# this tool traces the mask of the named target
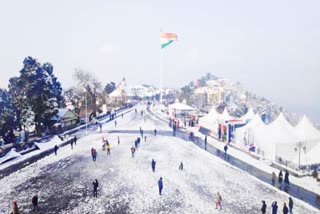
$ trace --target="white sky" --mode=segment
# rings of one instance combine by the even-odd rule
[[[159,46],[159,30],[178,33],[179,41],[165,49],[164,64],[165,86],[180,87],[208,72],[240,82],[249,89],[283,106],[289,110],[304,113],[320,122],[320,96],[319,91],[320,71],[320,1],[235,1],[193,1],[179,0],[145,1],[97,1],[63,0],[49,1],[34,0],[26,1],[0,1],[0,25],[1,29],[0,46],[0,87],[5,87],[10,77],[17,75],[22,66],[23,57],[32,56],[43,62],[51,62],[54,66],[54,72],[65,88],[73,85],[72,75],[75,68],[81,68],[96,74],[104,84],[110,81],[118,81],[126,77],[128,84],[147,83],[158,85],[160,61]]]

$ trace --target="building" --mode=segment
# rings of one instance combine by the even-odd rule
[[[79,120],[79,116],[68,108],[60,108],[56,114],[56,115],[51,118],[50,121],[50,131],[59,131],[57,132],[68,130],[73,128],[76,127],[77,123]]]
[[[124,77],[123,79],[118,85],[115,90],[111,93],[110,92],[109,98],[110,96],[110,101],[112,102],[121,103],[119,102],[125,103],[127,102],[128,94],[127,88],[126,85],[126,81]]]

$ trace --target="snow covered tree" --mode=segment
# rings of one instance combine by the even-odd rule
[[[13,130],[16,126],[16,121],[13,104],[12,98],[10,94],[5,90],[0,88],[0,135],[3,136],[7,136],[10,132],[11,134]],[[5,137],[5,141],[9,140],[10,141],[11,140]],[[5,143],[9,143],[11,142],[7,142]]]
[[[115,89],[116,87],[116,86],[114,82],[109,82],[111,83],[107,83],[104,89],[104,91],[108,94],[112,93]]]
[[[84,71],[80,69],[76,69],[74,75],[75,78],[78,82],[78,86],[79,90],[85,90],[88,95],[91,99],[88,99],[88,105],[91,105],[93,110],[91,116],[90,114],[90,118],[95,117],[96,117],[97,107],[96,103],[98,95],[102,90],[101,91],[102,85],[101,87],[101,82],[96,79],[91,73]]]
[[[26,57],[23,62],[23,66],[19,77],[10,78],[9,91],[14,100],[14,103],[20,126],[25,125],[30,122],[30,119],[34,116],[37,132],[39,134],[45,129],[50,119],[56,112],[58,107],[62,107],[64,103],[63,97],[61,96],[62,90],[61,84],[53,74],[53,66],[49,63],[42,64],[32,57]]]

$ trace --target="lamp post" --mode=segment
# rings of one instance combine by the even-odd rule
[[[294,149],[296,153],[298,149],[299,151],[299,161],[298,166],[300,169],[301,159],[301,149],[302,147],[305,152],[306,148],[307,147],[303,144],[304,143],[300,141],[300,142],[297,143],[295,148]]]
[[[86,130],[85,134],[87,137],[87,133],[88,119],[88,114],[87,116],[88,112],[87,106],[88,108],[87,103],[87,91],[85,94],[85,99],[86,113]]]

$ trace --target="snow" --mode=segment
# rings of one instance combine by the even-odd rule
[[[2,164],[2,163],[11,159],[18,158],[16,157],[21,157],[21,154],[18,153],[14,150],[16,149],[11,149],[6,155],[0,158],[0,164]]]
[[[104,124],[102,134],[96,131],[85,137],[79,139],[73,150],[68,146],[59,149],[57,156],[51,155],[36,162],[0,180],[2,187],[0,193],[0,213],[7,212],[12,201],[16,199],[22,213],[31,213],[31,196],[37,193],[39,197],[39,207],[46,213],[177,213],[260,213],[261,200],[266,200],[268,207],[268,213],[271,209],[270,204],[277,199],[281,211],[283,202],[288,202],[288,195],[266,184],[197,147],[193,143],[169,136],[159,136],[147,135],[147,142],[142,141],[141,145],[134,158],[131,157],[130,148],[138,134],[140,125],[146,132],[157,128],[158,132],[171,130],[167,125],[156,120],[148,115],[146,123],[142,115],[132,112],[117,120],[117,127],[112,123]],[[317,209],[297,199],[293,199],[295,204],[294,213],[320,213]],[[111,145],[111,157],[101,150],[101,137],[106,137]],[[222,196],[223,211],[215,210],[215,197],[218,190]],[[98,198],[92,198],[92,183],[95,178],[99,180]],[[163,195],[159,197],[157,183],[159,177],[163,177],[164,186]],[[97,162],[92,162],[90,150],[94,146],[98,152]],[[151,172],[151,162],[152,158],[156,159],[156,173]],[[178,167],[181,160],[184,164],[184,170],[179,172]],[[117,146],[117,136],[121,137],[121,144]]]

